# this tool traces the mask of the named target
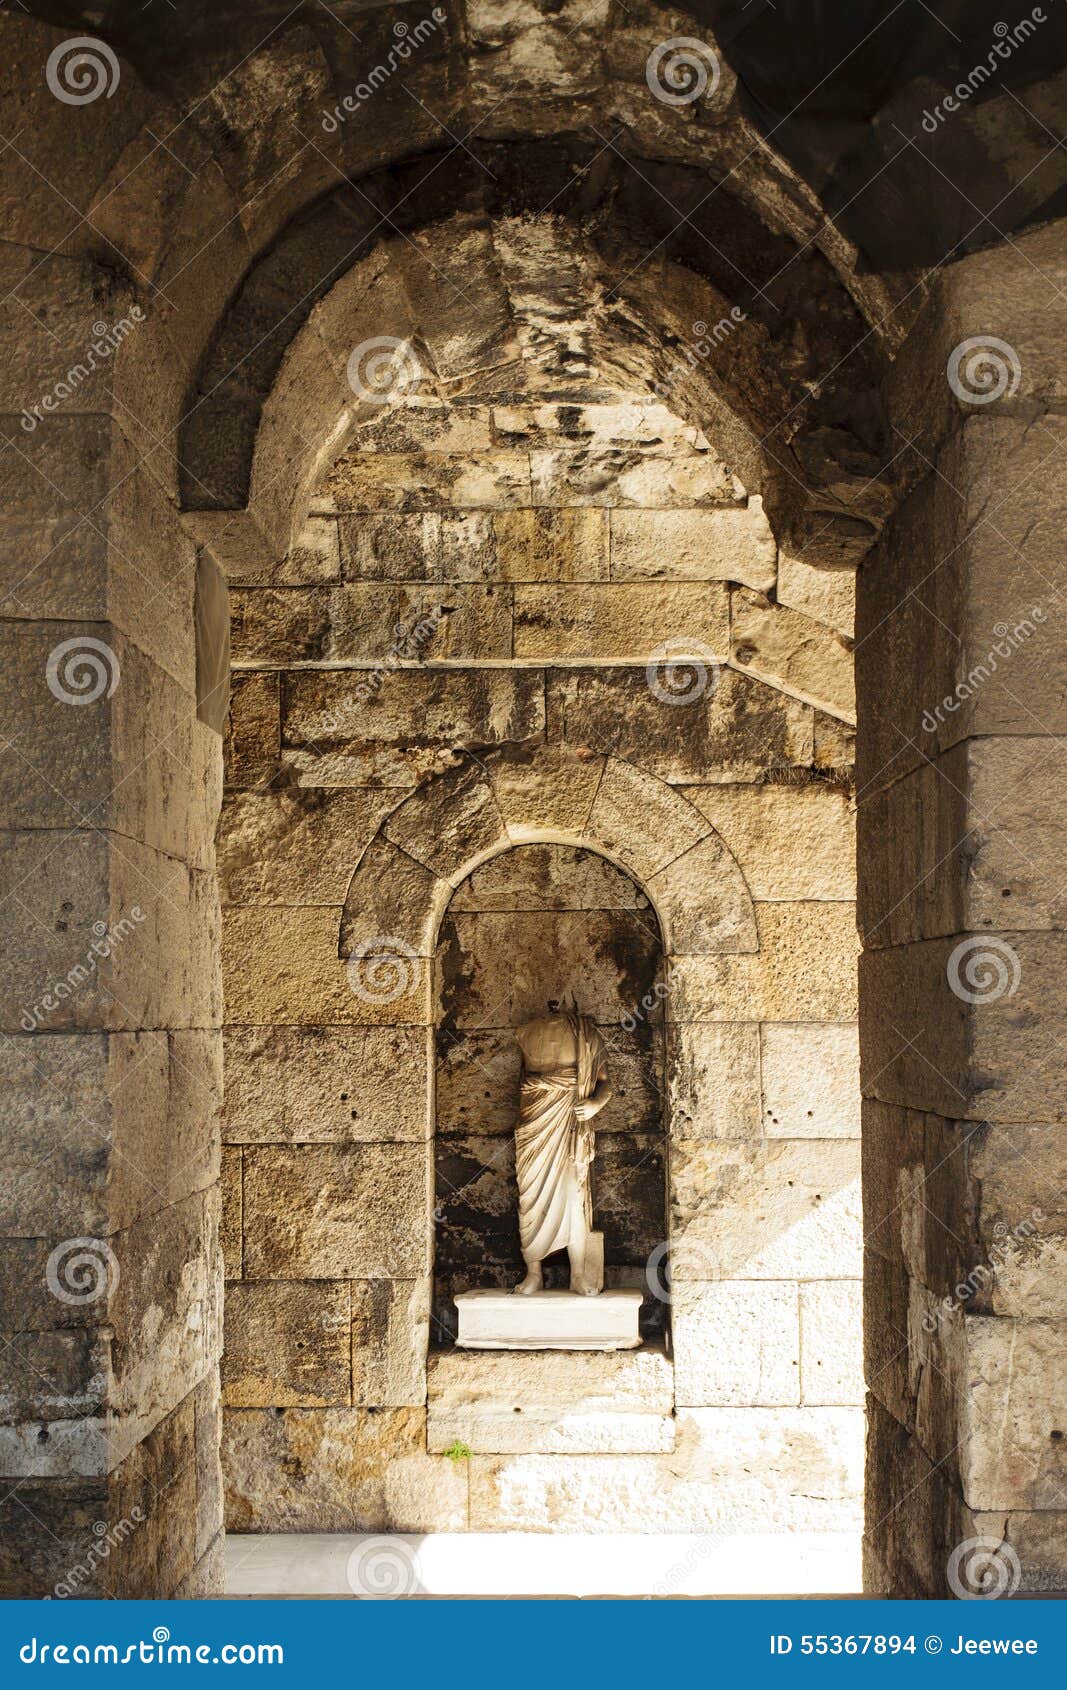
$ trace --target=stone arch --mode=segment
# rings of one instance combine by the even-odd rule
[[[735,954],[759,950],[753,902],[738,863],[705,817],[680,792],[623,758],[569,746],[545,745],[530,747],[509,746],[483,757],[462,754],[453,768],[425,783],[391,813],[366,849],[351,879],[341,922],[339,956],[347,962],[360,953],[372,958],[384,939],[396,939],[413,957],[432,958],[442,917],[454,890],[478,865],[516,845],[538,842],[575,844],[595,852],[630,873],[657,911],[667,956]]]
[[[703,430],[751,492],[763,495],[777,535],[790,536],[815,560],[853,559],[873,542],[886,509],[874,425],[865,400],[846,399],[831,371],[847,355],[848,379],[858,394],[879,380],[885,352],[831,266],[727,193],[717,199],[714,232],[685,240],[662,221],[667,202],[619,165],[598,170],[595,189],[584,182],[590,149],[546,141],[490,148],[493,169],[503,177],[490,192],[468,160],[461,167],[430,153],[411,165],[402,227],[384,226],[376,210],[388,173],[327,196],[292,220],[246,274],[203,359],[189,398],[181,435],[182,502],[190,528],[224,563],[283,556],[300,530],[311,487],[357,425],[382,409],[353,392],[347,365],[353,350],[385,338],[399,343],[434,395],[460,404],[492,400],[528,383],[533,397],[573,397],[574,369],[548,366],[527,323],[515,331],[514,295],[527,280],[509,245],[506,229],[531,225],[560,281],[559,302],[573,315],[588,314],[595,377],[607,395],[668,392],[677,411]],[[781,324],[822,300],[822,322],[805,353],[781,345]],[[696,204],[705,176],[690,165],[675,164],[669,191]],[[549,217],[530,195],[531,181],[563,178]],[[789,296],[774,300],[752,271],[788,280]],[[440,284],[456,263],[462,255],[463,295]]]
[[[475,870],[517,848],[537,843],[579,846],[621,869],[648,900],[656,917],[659,955],[667,972],[666,993],[634,1006],[637,1018],[661,1019],[659,1060],[664,1084],[659,1117],[665,1145],[669,1142],[671,1101],[678,1089],[685,1058],[673,1028],[670,986],[672,959],[724,957],[759,951],[754,904],[739,865],[709,821],[681,793],[624,758],[564,744],[508,745],[485,756],[461,755],[454,766],[420,786],[390,814],[367,847],[353,875],[344,906],[338,950],[354,994],[374,1006],[375,1020],[437,1027],[439,1018],[434,963],[442,924],[454,895]],[[433,1180],[438,1149],[435,1119],[437,1052],[433,1037],[426,1042],[426,1089],[430,1112],[426,1150],[427,1178]],[[659,1203],[669,1211],[672,1197],[668,1159],[663,1154]],[[435,1211],[426,1217],[427,1247],[434,1265]],[[647,1242],[646,1251],[670,1233],[665,1213],[662,1233]],[[434,1350],[432,1317],[427,1332],[428,1352]]]

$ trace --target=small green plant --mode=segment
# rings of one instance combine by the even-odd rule
[[[448,1459],[454,1462],[466,1461],[471,1459],[473,1452],[467,1444],[457,1438],[445,1452]]]

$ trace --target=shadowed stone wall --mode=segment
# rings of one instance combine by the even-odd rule
[[[862,583],[858,654],[861,711],[859,812],[864,1056],[864,1188],[867,1223],[866,1340],[870,1399],[868,1579],[900,1595],[947,1595],[950,1562],[965,1590],[984,1577],[999,1590],[1062,1590],[1067,1582],[1067,1277],[1067,1166],[1064,1161],[1063,816],[1067,812],[1063,643],[1063,381],[1054,350],[1065,337],[1063,226],[1027,235],[1018,251],[976,255],[947,272],[900,358],[892,391],[905,499]],[[953,352],[976,335],[981,362],[968,368]]]

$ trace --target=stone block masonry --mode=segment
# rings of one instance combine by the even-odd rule
[[[230,1523],[243,1530],[526,1529],[689,1529],[696,1523],[849,1525],[858,1510],[860,1236],[851,749],[816,724],[835,719],[844,737],[852,703],[838,601],[811,595],[789,611],[772,603],[777,555],[763,508],[663,406],[583,407],[580,450],[567,443],[558,406],[407,406],[363,430],[320,483],[300,543],[268,580],[251,567],[233,586],[235,678],[219,856],[225,910],[227,1334],[223,1372]],[[513,1027],[571,988],[606,1037],[615,1097],[599,1119],[593,1204],[605,1237],[608,1286],[641,1290],[644,1348],[630,1358],[454,1353],[455,1294],[520,1278],[512,1141],[519,1073]],[[724,1477],[707,1453],[725,1414],[778,1478],[725,1503],[711,1494]],[[798,1514],[788,1494],[809,1484],[796,1437],[822,1472],[822,1509]],[[376,946],[391,965],[375,984]]]

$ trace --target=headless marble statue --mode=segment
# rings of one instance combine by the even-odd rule
[[[523,1057],[519,1118],[515,1130],[521,1249],[528,1273],[515,1290],[527,1296],[543,1289],[542,1264],[545,1257],[558,1249],[568,1249],[572,1291],[593,1297],[603,1289],[603,1238],[593,1230],[590,1176],[596,1139],[590,1121],[611,1098],[603,1040],[590,1017],[549,1003],[550,1014],[519,1027],[516,1035]]]

